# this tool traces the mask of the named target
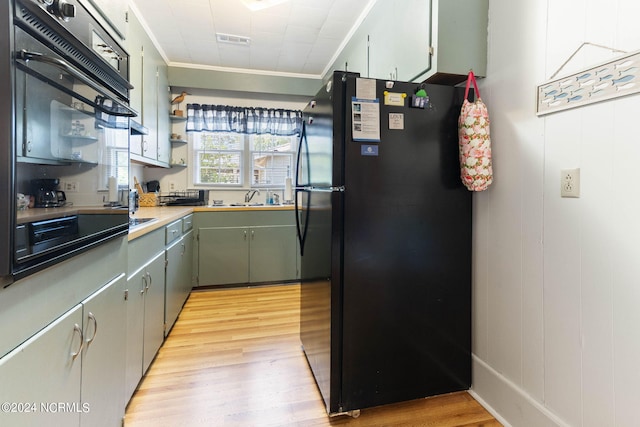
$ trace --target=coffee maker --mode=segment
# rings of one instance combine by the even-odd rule
[[[46,208],[61,207],[66,205],[66,196],[64,192],[57,190],[59,183],[59,179],[55,178],[48,179],[37,179],[31,180],[31,183],[35,200],[34,201],[34,208]]]

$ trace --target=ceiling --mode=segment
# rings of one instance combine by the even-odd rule
[[[279,75],[291,75],[320,76],[325,73],[354,29],[358,26],[375,0],[151,0],[132,0],[134,11],[170,65],[248,71]],[[216,33],[250,38],[249,44],[233,44],[216,41]],[[261,10],[252,11],[249,7],[260,7],[269,2],[277,3]]]

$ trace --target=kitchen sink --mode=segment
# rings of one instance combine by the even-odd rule
[[[247,203],[241,202],[243,203],[231,203],[230,206],[243,207],[261,206],[265,206],[264,205],[263,203]]]
[[[156,218],[130,218],[129,221],[129,226],[132,227],[138,226],[148,222],[156,220]]]

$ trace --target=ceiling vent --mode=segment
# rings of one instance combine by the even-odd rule
[[[246,7],[255,12],[261,10],[272,7],[290,0],[242,0],[242,1]]]
[[[252,40],[248,37],[233,35],[230,34],[216,33],[216,37],[217,41],[223,43],[227,43],[236,45],[249,46],[251,41]]]

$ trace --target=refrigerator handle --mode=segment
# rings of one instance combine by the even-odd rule
[[[309,212],[308,205],[305,211],[306,217],[304,224],[304,231],[300,221],[300,212],[299,199],[298,195],[301,190],[299,181],[298,181],[300,174],[300,162],[303,148],[306,148],[306,144],[307,140],[306,135],[306,123],[303,121],[301,134],[298,147],[296,169],[294,201],[295,208],[296,228],[300,249],[300,255],[304,256],[304,245],[306,234],[306,228]]]
[[[300,185],[299,181],[300,175],[300,170],[301,164],[300,164],[303,147],[303,143],[306,143],[306,124],[303,118],[302,127],[298,145],[295,174],[295,188],[298,188]]]
[[[299,209],[298,194],[299,190],[297,188],[294,193],[295,216],[296,222],[296,226],[297,236],[300,248],[300,255],[303,256],[304,248],[301,230],[300,218],[299,217],[300,213]]]

